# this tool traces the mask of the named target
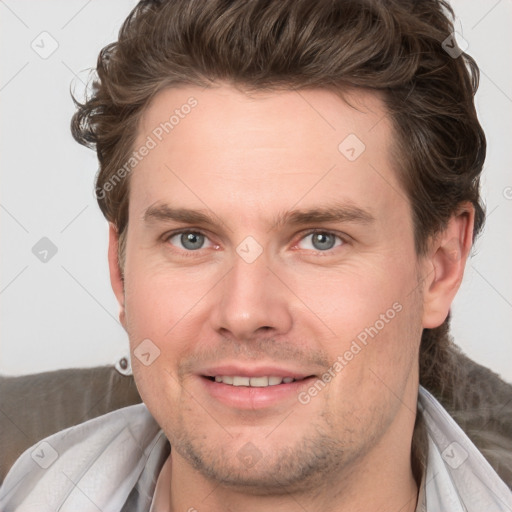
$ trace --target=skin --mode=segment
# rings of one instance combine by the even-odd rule
[[[421,259],[415,254],[411,208],[399,183],[390,151],[394,131],[377,94],[350,92],[350,106],[331,92],[320,90],[244,93],[223,82],[213,88],[183,87],[161,91],[146,110],[139,126],[136,147],[192,95],[199,104],[138,164],[130,176],[129,219],[123,282],[117,260],[118,239],[115,227],[110,225],[109,259],[112,287],[120,305],[120,319],[129,336],[132,352],[146,338],[160,350],[160,355],[147,367],[132,353],[133,372],[141,397],[171,442],[172,450],[157,487],[162,510],[255,511],[414,511],[418,492],[411,470],[410,451],[418,391],[418,353],[422,329],[443,323],[460,283],[471,242],[474,212],[467,204],[431,242],[429,252]],[[235,407],[215,399],[206,389],[201,370],[222,363],[280,366],[320,378],[343,355],[357,336],[398,303],[402,309],[305,405],[295,394],[264,407]],[[373,216],[373,222],[335,221],[295,225],[274,223],[276,215],[290,210],[325,207],[336,202],[358,207]],[[162,204],[212,213],[216,225],[168,220],[143,220],[148,207]],[[348,134],[355,134],[367,147],[355,161],[349,161],[337,148]],[[251,264],[241,257],[236,248],[250,235],[263,251]],[[172,233],[181,229],[204,234],[193,251]],[[328,234],[333,247],[316,243],[307,230],[313,228]],[[248,450],[254,464],[243,464]],[[309,380],[299,392],[311,388]]]

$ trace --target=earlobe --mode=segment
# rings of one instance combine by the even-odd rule
[[[474,218],[474,207],[469,203],[465,203],[458,213],[452,216],[446,227],[433,241],[428,258],[428,271],[425,278],[424,297],[423,328],[435,328],[442,324],[448,315],[453,300],[461,284],[467,259],[472,245]]]
[[[116,227],[111,223],[109,223],[109,236],[108,259],[111,285],[117,300],[120,306],[119,318],[122,325],[126,330],[125,319],[124,288],[124,282],[121,270],[119,264],[118,256],[119,236]]]

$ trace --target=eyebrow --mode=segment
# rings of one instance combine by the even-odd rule
[[[299,209],[278,213],[273,222],[271,230],[287,225],[300,225],[318,223],[344,223],[348,222],[366,225],[373,223],[375,219],[371,213],[361,208],[347,204],[336,204],[305,209]],[[146,224],[157,222],[174,221],[189,224],[199,224],[213,227],[223,223],[217,216],[207,210],[203,211],[184,208],[175,208],[163,203],[157,203],[148,207],[143,214],[143,219]]]

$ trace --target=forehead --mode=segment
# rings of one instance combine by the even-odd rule
[[[377,94],[364,91],[351,91],[344,94],[350,105],[333,92],[319,89],[256,92],[249,94],[222,83],[213,89],[191,86],[167,89],[157,94],[142,116],[135,147],[152,146],[133,171],[130,202],[138,217],[149,205],[167,200],[203,209],[213,207],[257,212],[275,208],[277,202],[281,210],[299,203],[303,206],[312,206],[329,196],[352,204],[364,202],[370,211],[376,207],[390,205],[400,193],[390,154],[393,132],[381,98]]]
[[[226,84],[220,83],[210,89],[191,86],[164,89],[155,96],[143,113],[138,132],[140,143],[142,137],[152,133],[159,143],[161,138],[171,139],[170,134],[186,136],[189,142],[199,142],[198,149],[203,150],[224,141],[224,136],[228,134],[237,147],[252,147],[263,142],[270,146],[283,146],[283,140],[274,138],[276,130],[289,137],[289,143],[307,142],[305,146],[296,149],[307,149],[321,141],[325,149],[337,149],[339,139],[345,134],[351,133],[374,144],[377,140],[390,135],[390,125],[382,99],[377,91],[358,90],[340,91],[344,99],[332,91],[321,89],[266,91],[247,92]],[[249,130],[254,137],[246,137]]]

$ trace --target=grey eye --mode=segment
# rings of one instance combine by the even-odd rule
[[[184,249],[191,251],[197,250],[203,248],[204,242],[205,244],[206,237],[200,233],[192,232],[181,232],[183,233],[178,233],[169,238],[169,242],[176,246],[176,239],[179,239],[178,247],[180,243]]]
[[[314,247],[319,250],[323,250],[330,249],[334,246],[336,237],[333,235],[325,233],[313,233],[312,236],[312,242]]]
[[[326,251],[331,249],[337,246],[342,245],[343,242],[340,237],[332,233],[326,232],[315,232],[307,234],[301,241],[301,245],[302,244],[306,243],[307,246],[303,246],[300,248],[306,249],[310,249],[318,251]],[[311,242],[307,243],[308,239]]]

